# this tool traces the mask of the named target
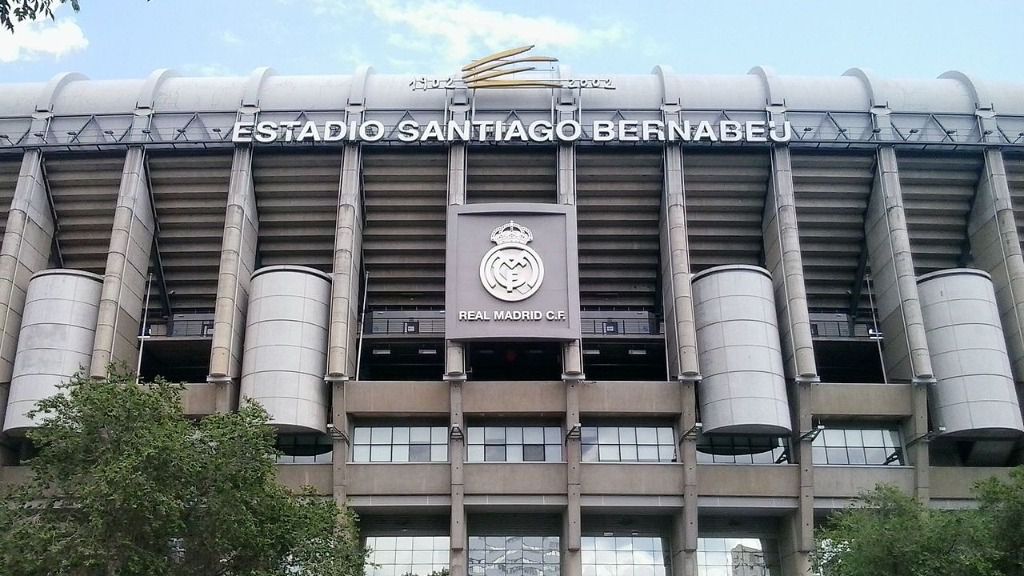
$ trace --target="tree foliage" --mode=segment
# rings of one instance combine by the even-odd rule
[[[311,492],[293,494],[276,482],[274,436],[267,414],[258,404],[248,403],[235,413],[212,415],[193,423],[181,413],[181,386],[161,381],[136,386],[134,376],[115,369],[105,381],[76,376],[60,394],[37,404],[37,412],[45,416],[42,426],[29,433],[40,454],[30,461],[32,478],[5,497],[6,506],[0,506],[0,564],[10,576],[181,576],[190,575],[251,576],[361,576],[366,558],[352,513]]]
[[[68,2],[76,12],[80,9],[79,0],[0,0],[0,24],[13,33],[15,22],[33,21],[45,17],[53,18],[53,8]]]
[[[882,574],[897,576],[1024,576],[1024,547],[1019,543],[1024,524],[1024,468],[1017,468],[1008,482],[994,478],[977,484],[980,508],[964,510],[932,510],[915,498],[904,494],[893,486],[881,485],[860,497],[856,505],[833,515],[825,526],[818,530],[814,564],[820,576],[875,576]]]
[[[1011,472],[1009,480],[1005,481],[998,478],[993,478],[980,482],[976,487],[980,503],[980,511],[990,522],[990,542],[999,555],[999,567],[1005,576],[1024,576],[1024,467],[1018,467]]]

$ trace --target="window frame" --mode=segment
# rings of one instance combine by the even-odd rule
[[[663,422],[648,422],[640,423],[634,421],[588,423],[582,426],[581,435],[581,462],[589,464],[666,464],[680,462],[675,427]],[[640,459],[641,447],[653,448],[657,456],[653,459]],[[641,441],[640,430],[653,430],[653,443],[649,441]],[[634,459],[623,459],[623,453],[632,453]],[[661,455],[667,450],[671,452],[671,456],[666,459]],[[624,431],[628,439],[624,441]]]
[[[906,447],[901,427],[898,423],[891,423],[886,426],[877,426],[870,422],[838,422],[827,425],[812,442],[812,463],[816,466],[859,466],[870,467],[907,466]],[[881,444],[865,438],[865,432],[869,432],[873,437],[877,432],[881,439]],[[879,458],[869,458],[871,451],[881,451],[885,458],[878,462]],[[836,439],[840,432],[843,436],[841,443]],[[850,439],[852,435],[857,436],[855,440]],[[851,459],[851,451],[856,456]]]
[[[418,423],[390,422],[371,422],[352,425],[352,444],[348,462],[355,464],[441,464],[450,462],[450,431],[447,425],[437,425],[431,422]],[[423,449],[427,449],[427,459],[412,460],[413,448]],[[426,431],[426,437],[415,437],[416,432]],[[387,448],[387,459],[379,458]],[[404,454],[404,459],[395,459],[397,454]]]
[[[512,464],[529,464],[566,463],[566,452],[564,431],[561,425],[551,425],[544,423],[496,422],[477,422],[466,426],[465,451],[465,463],[470,464],[503,463]],[[537,450],[539,446],[543,453],[543,459],[526,459],[527,449]],[[557,459],[548,459],[555,448],[558,452]],[[501,454],[501,458],[488,458],[489,454],[496,455]]]

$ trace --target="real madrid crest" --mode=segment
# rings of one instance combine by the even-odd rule
[[[480,277],[483,287],[494,297],[507,302],[515,302],[525,300],[534,294],[540,287],[544,276],[543,264],[539,254],[527,245],[534,238],[529,228],[511,221],[492,230],[490,238],[496,245],[485,254],[480,264]]]

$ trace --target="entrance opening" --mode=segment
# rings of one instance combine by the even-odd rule
[[[485,342],[468,344],[469,378],[473,380],[561,380],[561,344],[557,342],[539,342],[493,343]]]

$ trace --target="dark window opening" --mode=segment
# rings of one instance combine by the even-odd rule
[[[662,381],[666,379],[665,347],[661,340],[624,341],[607,341],[599,339],[584,339],[582,348],[584,372],[588,380],[623,381]]]
[[[175,382],[204,383],[209,373],[212,340],[208,337],[154,337],[143,338],[140,342],[142,357],[140,375],[143,380],[152,380],[159,375],[169,381]]]
[[[282,453],[277,456],[277,464],[327,464],[333,461],[333,443],[329,436],[317,434],[278,434],[276,441],[276,449]]]
[[[791,462],[789,440],[785,437],[726,435],[707,434],[701,437],[697,445],[697,463],[759,464],[787,464]]]
[[[849,314],[835,311],[812,311],[810,315],[812,336],[814,340],[815,358],[819,376],[823,382],[842,383],[881,383],[885,381],[881,352],[884,345],[883,334],[876,328],[869,311],[863,311],[851,325]]]
[[[358,380],[369,380],[410,381],[417,380],[439,380],[444,372],[444,340],[379,340],[365,339],[362,344],[362,352]]]
[[[24,436],[8,436],[0,445],[2,448],[2,453],[0,453],[0,465],[17,466],[23,466],[28,464],[29,460],[39,455],[39,448],[28,438]]]
[[[561,342],[504,343],[491,343],[485,342],[468,344],[468,353],[467,373],[468,379],[482,381],[513,381],[560,380],[562,372],[561,357]]]

